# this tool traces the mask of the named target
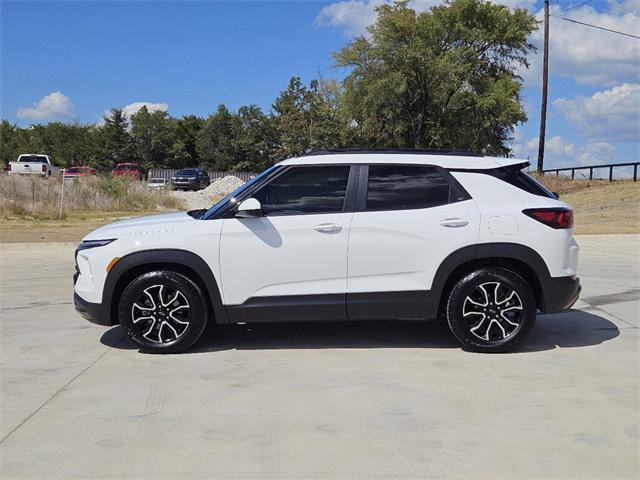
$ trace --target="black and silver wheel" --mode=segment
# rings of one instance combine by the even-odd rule
[[[520,275],[504,268],[480,268],[466,275],[455,284],[449,296],[446,311],[447,321],[452,332],[463,346],[471,350],[485,352],[503,352],[513,350],[528,336],[535,322],[536,312],[536,304],[535,297],[529,285]]]
[[[125,288],[120,299],[118,312],[121,325],[131,340],[147,351],[172,353],[188,349],[201,335],[206,325],[208,312],[206,302],[199,286],[189,278],[179,273],[168,271],[154,271],[142,275],[136,278]]]

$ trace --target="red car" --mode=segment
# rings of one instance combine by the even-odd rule
[[[63,174],[64,178],[76,178],[97,175],[96,169],[90,167],[84,166],[74,166],[76,167],[71,167],[64,170]]]
[[[112,176],[129,176],[138,180],[143,180],[144,176],[143,171],[137,163],[118,163],[112,171]]]

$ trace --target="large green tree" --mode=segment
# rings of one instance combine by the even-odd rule
[[[527,38],[537,27],[536,19],[524,9],[514,9],[481,0],[453,0],[419,14],[409,7],[406,1],[378,7],[377,21],[368,29],[369,34],[355,39],[334,55],[338,67],[345,67],[349,70],[344,82],[344,107],[357,125],[366,144],[374,146],[434,148],[465,148],[501,155],[509,154],[508,144],[515,126],[527,119],[520,97],[522,83],[516,72],[520,65],[527,65],[526,55],[534,48]]]

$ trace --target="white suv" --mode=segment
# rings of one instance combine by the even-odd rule
[[[377,151],[335,150],[312,153],[279,163],[258,175],[209,209],[145,217],[110,224],[87,235],[76,251],[75,307],[85,318],[102,325],[120,324],[131,340],[147,351],[176,352],[189,348],[201,335],[209,321],[219,324],[250,322],[409,319],[446,318],[454,337],[467,349],[486,352],[509,351],[521,343],[532,329],[538,309],[546,314],[570,308],[577,299],[581,288],[576,274],[578,246],[573,237],[572,209],[521,170],[528,165],[527,161],[474,155],[468,152],[404,150]]]

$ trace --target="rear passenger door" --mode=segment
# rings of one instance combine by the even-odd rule
[[[373,164],[361,167],[355,213],[351,225],[349,241],[347,297],[347,312],[349,319],[423,318],[425,314],[425,304],[436,271],[443,259],[457,249],[478,241],[479,213],[474,202],[449,173],[437,167],[428,165]]]

